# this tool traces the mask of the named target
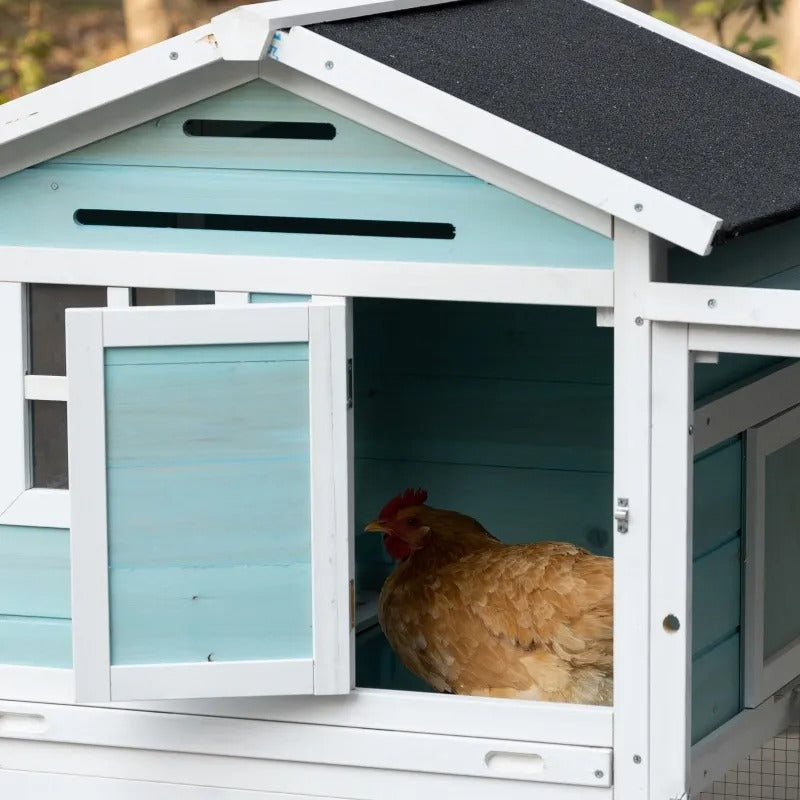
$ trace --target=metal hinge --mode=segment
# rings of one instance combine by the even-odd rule
[[[351,579],[349,583],[350,628],[354,630],[356,623],[356,599],[354,579]]]
[[[617,504],[614,510],[614,518],[617,523],[617,532],[622,533],[628,533],[629,513],[629,499],[620,497],[621,498],[617,498]]]
[[[349,358],[347,361],[347,376],[346,380],[347,384],[347,408],[349,409],[353,407],[353,359]]]

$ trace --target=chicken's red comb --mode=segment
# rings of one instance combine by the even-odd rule
[[[424,489],[415,489],[408,488],[403,492],[386,503],[386,505],[380,510],[379,519],[393,519],[399,511],[405,508],[422,504],[427,500],[428,494]]]

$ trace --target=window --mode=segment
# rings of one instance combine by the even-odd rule
[[[26,380],[31,448],[31,486],[37,488],[68,489],[66,406],[62,380],[46,382],[48,378],[58,378],[66,375],[66,356],[64,318],[66,308],[103,306],[107,303],[105,287],[33,284],[28,287],[28,306],[29,374],[45,380]]]
[[[108,305],[214,304],[215,292],[148,288],[136,289],[60,284],[29,284],[2,283],[0,287],[0,306],[4,348],[0,362],[2,377],[0,407],[3,411],[0,436],[5,445],[0,460],[0,519],[8,524],[62,528],[69,527],[68,487],[67,391],[65,330],[65,311],[69,308],[102,307]]]
[[[748,527],[745,577],[750,603],[746,613],[745,642],[745,704],[755,706],[800,674],[800,584],[797,579],[797,565],[800,561],[800,494],[797,488],[800,471],[800,405],[750,430],[747,439],[748,468],[747,485]]]

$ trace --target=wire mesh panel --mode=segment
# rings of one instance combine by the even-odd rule
[[[716,781],[697,796],[696,800],[720,800],[731,798],[768,798],[772,800],[800,800],[800,725],[792,726],[745,758],[733,769],[726,773],[724,780]]]

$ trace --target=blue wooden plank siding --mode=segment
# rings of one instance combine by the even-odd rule
[[[0,663],[17,665],[59,668],[68,668],[72,667],[71,642],[71,622],[67,619],[19,617],[0,615]]]
[[[123,348],[106,351],[106,384],[110,601],[113,664],[311,657],[310,497],[307,344],[292,344],[172,348]]]
[[[250,254],[323,258],[350,258],[603,268],[612,268],[611,240],[298,97],[258,80],[100,141],[0,181],[0,237],[7,244],[42,246]],[[74,217],[79,208],[205,215],[213,214],[438,223],[455,227],[454,239],[407,238],[398,236],[341,235],[210,229],[213,221],[192,219],[189,229],[78,224]],[[331,140],[186,135],[186,122],[198,119],[274,123],[313,123],[333,126],[336,135]],[[28,234],[23,211],[31,202],[38,208],[36,232]]]
[[[694,491],[693,638],[693,679],[692,740],[697,741],[738,713],[741,708],[741,683],[740,654],[743,529],[742,484],[743,450],[741,437],[737,437],[701,454],[695,459]]]
[[[747,234],[714,249],[708,257],[701,257],[677,247],[671,249],[669,255],[669,281],[682,283],[745,286],[757,286],[768,288],[799,289],[800,283],[800,219],[794,219]]]
[[[61,529],[9,526],[0,526],[0,663],[57,667],[71,667],[69,559],[69,531]]]
[[[456,262],[597,268],[611,268],[612,241],[570,221],[472,177],[249,170],[59,164],[45,164],[0,180],[0,237],[8,245],[247,254],[294,257]],[[312,219],[377,220],[439,224],[455,227],[454,239],[436,239],[399,236],[343,235],[204,229],[206,223],[193,220],[189,228],[78,224],[74,216],[79,209],[91,209],[205,215],[213,214]],[[23,224],[28,207],[36,207],[39,223],[34,230]]]
[[[105,164],[121,166],[162,166],[226,168],[260,170],[329,171],[341,173],[378,173],[424,175],[465,175],[461,171],[262,80],[255,80],[61,156],[54,162],[77,164]],[[266,123],[289,122],[328,124],[335,128],[334,138],[329,140],[216,136],[189,136],[184,131],[185,122],[194,119],[249,121]]]

